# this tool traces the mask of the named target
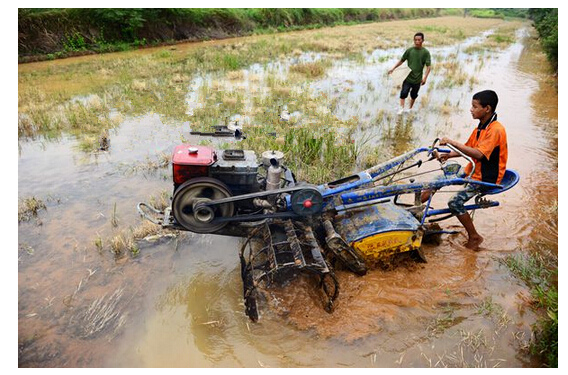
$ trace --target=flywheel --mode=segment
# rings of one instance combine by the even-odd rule
[[[230,202],[217,205],[208,206],[200,204],[231,197],[232,195],[229,188],[224,184],[218,180],[206,177],[201,177],[189,180],[179,186],[174,195],[172,201],[172,213],[176,221],[183,227],[189,231],[197,233],[213,233],[221,229],[229,223],[227,222],[213,222],[217,218],[234,216],[234,204]]]

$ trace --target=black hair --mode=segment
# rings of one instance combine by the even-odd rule
[[[477,93],[473,95],[473,100],[477,100],[484,107],[488,105],[491,106],[493,112],[495,112],[498,102],[498,97],[496,93],[492,90],[485,90],[483,91],[477,92]]]
[[[414,36],[414,37],[419,36],[421,37],[424,42],[424,34],[421,32],[417,32]]]

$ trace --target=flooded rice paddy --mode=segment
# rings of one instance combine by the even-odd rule
[[[159,94],[152,75],[132,80],[131,95],[108,105],[97,93],[72,98],[105,120],[111,145],[108,151],[89,151],[79,130],[19,134],[18,193],[20,205],[32,197],[42,202],[35,213],[18,220],[18,362],[21,367],[539,367],[527,352],[532,326],[537,318],[530,304],[530,292],[503,263],[505,257],[530,251],[551,251],[557,255],[558,120],[557,94],[528,24],[517,24],[510,30],[508,43],[490,43],[497,30],[491,27],[443,46],[427,45],[433,57],[433,70],[418,99],[415,112],[397,116],[399,83],[386,75],[408,43],[401,39],[396,46],[366,50],[355,59],[324,52],[292,51],[289,55],[227,72],[178,73],[173,96]],[[498,196],[500,207],[475,213],[476,228],[486,238],[479,253],[464,249],[465,234],[455,219],[442,223],[444,229],[461,231],[459,235],[444,235],[441,245],[423,245],[429,263],[421,264],[404,259],[393,268],[373,270],[363,277],[338,270],[341,291],[334,314],[324,312],[310,280],[301,278],[272,294],[272,308],[262,311],[259,323],[251,323],[244,313],[238,253],[240,238],[154,231],[135,235],[141,224],[136,203],[169,196],[172,186],[167,157],[179,142],[234,147],[237,141],[225,138],[191,136],[189,132],[225,122],[225,118],[241,121],[248,136],[242,147],[258,150],[285,144],[288,131],[317,124],[337,135],[336,144],[356,156],[356,171],[444,136],[465,141],[474,124],[469,113],[472,93],[493,88],[500,97],[497,112],[509,135],[509,167],[521,173],[518,187]],[[312,182],[324,182],[340,176],[319,172],[297,162],[301,177]],[[334,159],[337,173],[348,175],[354,164]],[[292,116],[285,128],[276,120],[280,110],[288,110]],[[155,95],[148,111],[139,103],[149,95]],[[435,206],[444,207],[445,198],[435,195]],[[32,116],[20,107],[20,122]],[[182,54],[186,46],[162,52]],[[169,108],[181,97],[184,108]]]

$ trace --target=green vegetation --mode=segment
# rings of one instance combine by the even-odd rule
[[[289,69],[293,72],[297,72],[303,74],[308,78],[318,78],[324,75],[327,67],[331,66],[331,61],[317,61],[319,62],[303,63],[294,65]]]
[[[192,131],[210,131],[212,125],[219,125],[232,116],[240,116],[247,138],[241,146],[259,152],[271,149],[284,151],[299,179],[320,182],[330,181],[350,174],[356,166],[365,168],[375,164],[391,152],[401,152],[415,136],[411,121],[397,125],[388,114],[359,110],[360,102],[351,103],[351,117],[337,116],[336,107],[353,89],[349,84],[331,97],[314,93],[306,83],[325,77],[334,59],[346,58],[359,63],[362,55],[373,50],[398,46],[400,34],[413,33],[405,28],[418,27],[426,29],[428,40],[437,45],[447,45],[490,28],[516,27],[518,23],[489,19],[476,19],[464,26],[462,17],[445,17],[442,27],[438,26],[441,19],[420,19],[410,23],[394,22],[326,28],[325,32],[318,31],[261,36],[220,43],[209,43],[198,46],[190,44],[104,56],[94,59],[74,59],[56,63],[20,64],[19,69],[19,138],[42,136],[53,139],[64,133],[76,136],[79,148],[86,152],[96,152],[126,116],[142,116],[148,113],[156,113],[164,125],[177,125],[188,121]],[[388,147],[376,149],[370,145],[374,140],[355,141],[353,135],[368,126],[381,127]],[[457,71],[455,66],[446,66],[447,74],[456,79],[442,83],[448,87],[473,83],[471,75]],[[130,172],[152,169],[152,165],[161,165],[160,161],[149,161],[147,165],[135,165]],[[367,102],[375,96],[374,85],[368,84],[369,93],[360,99]],[[287,122],[278,120],[283,109],[293,114]],[[282,73],[270,65],[278,60],[286,70]],[[264,68],[253,74],[248,68],[255,63]],[[291,135],[302,133],[306,141],[300,142]],[[311,55],[312,59],[296,59],[304,54]],[[387,137],[392,137],[405,142],[393,142]],[[335,168],[318,168],[322,163]]]
[[[98,53],[123,50],[184,40],[204,40],[256,34],[260,34],[336,25],[372,22],[388,20],[430,17],[444,15],[444,10],[429,8],[391,8],[387,9],[371,8],[178,8],[163,9],[125,8],[101,8],[29,9],[23,8],[18,10],[19,52],[20,61],[28,61],[40,59],[51,59],[94,52]]]
[[[471,8],[466,10],[466,14],[474,17],[483,18],[498,18],[502,19],[507,18],[527,18],[528,8]]]
[[[531,345],[531,352],[535,355],[540,356],[548,367],[558,367],[558,288],[557,279],[558,277],[557,258],[550,253],[545,253],[541,251],[510,256],[504,260],[505,265],[530,288],[533,300],[533,306],[538,309],[542,309],[545,313],[540,316],[535,328],[535,338]]]
[[[499,27],[495,28],[494,32],[487,37],[486,39],[471,45],[465,48],[463,52],[470,54],[484,54],[493,51],[503,50],[511,45],[516,39],[516,31],[518,30],[518,26],[513,22],[507,22]]]
[[[106,249],[118,259],[128,254],[133,257],[137,257],[140,253],[140,242],[144,240],[149,241],[155,241],[164,238],[172,238],[177,236],[178,232],[174,230],[164,229],[160,226],[146,220],[142,220],[137,226],[122,226],[119,221],[117,215],[116,203],[114,203],[110,219],[112,235],[105,234],[105,241],[98,232],[92,243],[100,254]],[[156,195],[149,196],[149,204],[160,210],[163,210],[170,205],[170,192],[165,190]]]
[[[479,18],[503,18],[505,17],[501,14],[494,11],[496,10],[490,9],[470,9],[472,10],[468,10],[468,14],[471,16]]]
[[[33,217],[37,217],[39,211],[46,208],[45,204],[42,200],[35,197],[25,198],[19,201],[18,208],[18,222],[27,221]]]
[[[542,46],[552,66],[557,73],[558,71],[558,8],[531,8],[528,12],[529,18],[534,21],[534,25],[539,34]]]

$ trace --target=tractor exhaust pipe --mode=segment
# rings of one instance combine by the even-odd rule
[[[271,190],[275,190],[280,188],[281,182],[282,169],[280,166],[279,162],[275,157],[270,160],[270,166],[268,167],[266,183],[266,189],[267,191]]]

